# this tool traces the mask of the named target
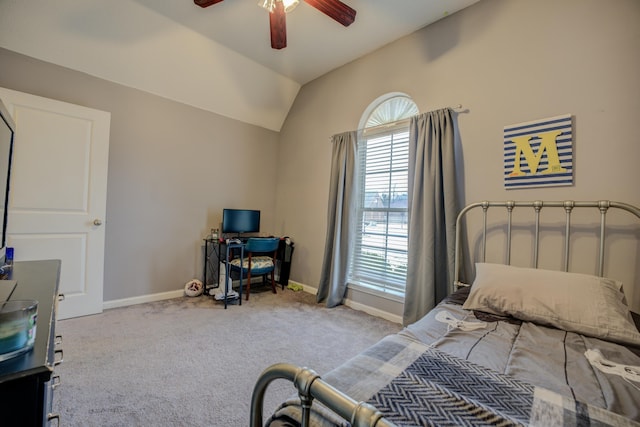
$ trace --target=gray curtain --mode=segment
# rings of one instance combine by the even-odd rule
[[[356,130],[332,136],[332,158],[327,219],[327,231],[323,264],[320,281],[316,298],[318,303],[326,300],[327,307],[333,307],[341,304],[347,288],[348,261],[353,248],[353,240],[350,235],[354,227],[354,215],[350,214],[355,210],[356,199],[354,189],[357,137]]]
[[[455,189],[454,123],[450,109],[442,109],[415,116],[410,120],[409,161],[409,232],[407,278],[403,319],[403,323],[407,325],[420,319],[442,299],[446,296],[449,283],[453,280],[454,270],[454,258],[455,224],[457,213],[457,207]]]

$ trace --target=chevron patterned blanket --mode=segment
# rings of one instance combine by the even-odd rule
[[[636,425],[633,421],[610,412],[584,404],[523,382],[430,347],[390,383],[377,392],[368,402],[385,414],[386,419],[400,426],[439,426],[534,425],[539,426],[586,425],[611,426]]]

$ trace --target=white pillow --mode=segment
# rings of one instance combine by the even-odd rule
[[[500,315],[509,315],[522,320],[550,326],[614,342],[640,346],[640,333],[635,326],[625,300],[621,282],[611,279],[576,273],[516,267],[498,264],[477,263],[475,279],[463,308],[482,311]]]

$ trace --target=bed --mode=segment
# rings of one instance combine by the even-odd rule
[[[610,201],[579,202],[568,201],[486,202],[471,203],[460,212],[456,228],[455,276],[450,294],[422,319],[385,338],[321,378],[314,370],[282,363],[267,368],[256,382],[251,403],[251,426],[263,426],[262,402],[269,383],[281,377],[292,381],[298,393],[286,401],[265,421],[270,427],[311,426],[530,425],[609,425],[613,426],[640,425],[640,318],[629,310],[622,283],[617,277],[617,265],[631,266],[631,281],[636,274],[640,249],[640,209],[632,205]],[[570,271],[573,265],[594,265],[594,273]],[[495,209],[506,216],[497,223],[491,215]],[[471,271],[469,285],[460,279],[466,269]],[[550,210],[550,223],[540,219]],[[617,247],[623,248],[620,254],[609,254]],[[505,249],[496,259],[497,249]]]

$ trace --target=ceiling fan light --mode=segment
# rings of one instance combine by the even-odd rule
[[[286,13],[290,12],[299,4],[299,0],[282,0],[283,6],[284,6],[284,10]]]
[[[275,8],[275,1],[277,0],[258,0],[258,5],[263,8],[267,10],[270,14]]]

